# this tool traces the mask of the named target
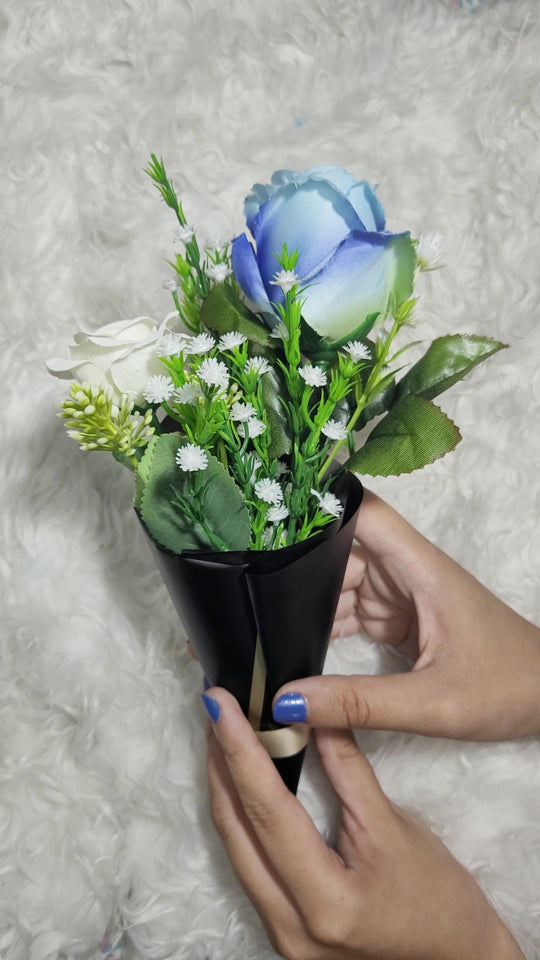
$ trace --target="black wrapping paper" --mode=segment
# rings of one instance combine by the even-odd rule
[[[209,683],[224,687],[235,696],[248,717],[257,643],[259,638],[266,668],[265,690],[259,729],[263,731],[280,729],[272,720],[271,704],[276,691],[286,682],[322,672],[332,626],[354,533],[356,518],[363,494],[362,484],[351,474],[344,474],[335,481],[332,489],[344,505],[342,516],[310,539],[273,551],[215,552],[184,552],[180,557],[158,547],[148,534],[149,541],[165,584]],[[305,750],[273,760],[290,791],[296,792]]]

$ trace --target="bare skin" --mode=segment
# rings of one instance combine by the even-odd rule
[[[397,512],[367,490],[356,527],[357,544],[351,552],[334,627],[334,636],[363,632],[378,642],[392,644],[416,662],[411,672],[386,676],[330,676],[306,678],[284,686],[277,694],[296,692],[305,698],[308,724],[326,727],[395,729],[427,735],[478,740],[500,740],[540,734],[540,629],[518,615],[451,559],[412,528]]]
[[[474,880],[430,831],[393,806],[382,791],[365,756],[358,750],[350,731],[318,730],[316,740],[324,768],[341,804],[341,829],[335,851],[328,847],[299,801],[288,791],[233,697],[219,687],[207,691],[220,713],[210,733],[208,767],[212,817],[235,870],[261,918],[274,949],[288,960],[465,960],[524,960],[520,949],[491,908]]]

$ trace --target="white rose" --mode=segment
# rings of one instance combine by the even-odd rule
[[[111,389],[116,397],[126,393],[134,403],[144,403],[142,389],[151,376],[163,374],[163,366],[156,354],[156,344],[166,330],[167,319],[160,324],[148,317],[140,317],[130,320],[112,322],[91,333],[78,332],[74,336],[74,344],[68,347],[69,360],[53,358],[45,362],[49,373],[63,379],[75,379],[81,383],[85,382]]]

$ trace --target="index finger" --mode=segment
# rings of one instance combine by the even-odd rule
[[[337,883],[341,877],[342,861],[326,844],[307,813],[293,794],[286,788],[270,758],[232,696],[222,688],[214,688],[205,693],[219,706],[219,715],[214,724],[214,731],[223,751],[228,768],[248,819],[271,865],[304,916],[321,906],[321,884],[327,889],[329,883]]]

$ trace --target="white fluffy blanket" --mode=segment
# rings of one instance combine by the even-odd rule
[[[44,372],[43,357],[62,356],[72,331],[142,314],[162,317],[171,307],[162,285],[174,224],[141,170],[152,150],[164,156],[192,221],[203,237],[229,236],[243,228],[242,201],[254,181],[265,181],[274,169],[336,163],[377,184],[391,230],[441,231],[446,269],[424,276],[422,338],[463,330],[501,337],[510,346],[441,399],[463,430],[458,451],[417,474],[369,483],[423,531],[525,616],[537,618],[540,575],[539,317],[540,29],[538,0],[406,0],[272,0],[3,0],[3,52],[2,407],[1,426],[3,611],[0,645],[0,954],[3,960],[113,959],[265,960],[274,956],[208,822],[200,668],[186,657],[181,628],[131,510],[131,477],[108,457],[81,454],[55,415],[65,387]],[[360,737],[386,790],[397,801],[421,813],[477,878],[531,958],[540,957],[540,747],[537,740],[481,746],[374,732]],[[357,636],[336,642],[328,658],[329,671],[365,672],[399,667]],[[308,759],[299,797],[325,830],[327,800],[314,757]]]

